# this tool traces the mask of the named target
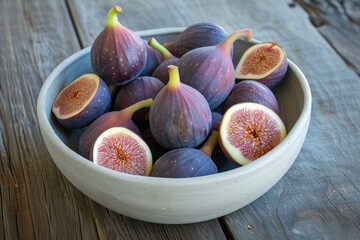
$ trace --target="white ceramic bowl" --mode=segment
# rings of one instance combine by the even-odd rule
[[[303,144],[309,126],[311,111],[311,92],[305,76],[293,62],[289,61],[289,70],[282,84],[277,88],[275,93],[279,102],[284,122],[288,131],[287,137],[276,147],[264,156],[249,164],[233,170],[212,175],[187,179],[171,179],[137,176],[120,173],[97,165],[77,154],[77,145],[76,140],[81,132],[66,130],[58,124],[51,112],[51,107],[54,99],[62,88],[82,74],[92,72],[89,54],[91,48],[88,47],[76,53],[65,60],[55,68],[45,81],[38,97],[37,114],[42,135],[49,152],[58,168],[73,185],[87,196],[104,206],[118,213],[137,219],[152,222],[177,224],[204,221],[225,215],[243,207],[252,202],[261,196],[280,180],[294,162]],[[182,29],[164,29],[138,32],[143,38],[154,37],[160,42],[173,40]],[[234,62],[238,62],[239,57],[252,43],[237,41],[234,48]]]

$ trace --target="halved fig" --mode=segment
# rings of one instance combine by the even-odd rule
[[[152,157],[150,149],[144,141],[136,134],[127,128],[119,127],[114,127],[105,131],[98,137],[93,146],[92,157],[93,162],[98,165],[120,172],[129,174],[146,176],[150,173],[152,166]]]
[[[288,66],[287,56],[285,50],[277,44],[273,42],[269,43],[262,43],[256,44],[246,50],[240,59],[236,67],[235,71],[235,75],[236,79],[243,80],[243,79],[256,80],[262,83],[271,89],[275,88],[282,80],[286,73]]]
[[[110,109],[111,98],[109,89],[105,82],[96,74],[88,73],[79,77],[69,84],[58,94],[53,103],[52,110],[57,120],[64,126],[71,129],[76,129],[84,127],[91,123],[96,118]]]
[[[234,105],[226,111],[221,122],[219,132],[220,145],[225,155],[239,165],[245,165],[259,158],[277,146],[285,137],[287,133],[284,125],[281,119],[275,112],[261,104],[247,102]]]

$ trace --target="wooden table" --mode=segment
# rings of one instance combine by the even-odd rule
[[[360,84],[359,1],[275,1],[267,0],[255,2],[242,0],[158,1],[124,0],[116,1],[74,0],[50,1],[34,0],[30,1],[4,0],[0,3],[0,204],[0,239],[227,239],[360,239]],[[58,170],[50,158],[40,134],[36,113],[37,96],[44,81],[54,67],[71,54],[91,44],[104,25],[107,13],[114,3],[121,5],[124,11],[120,18],[122,24],[134,30],[141,30],[168,27],[185,27],[200,21],[212,21],[224,26],[229,32],[246,27],[253,28],[256,40],[277,42],[287,50],[288,57],[300,67],[308,79],[313,94],[313,111],[309,131],[303,147],[297,159],[286,175],[268,192],[250,205],[221,218],[195,224],[179,225],[159,225],[135,220],[110,211],[89,199],[70,184]]]

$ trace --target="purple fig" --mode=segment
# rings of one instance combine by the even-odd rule
[[[217,45],[213,46],[203,47],[191,50],[181,57],[177,65],[179,68],[179,72],[182,82],[196,89],[205,97],[209,104],[212,111],[216,108],[224,101],[231,91],[235,84],[235,72],[232,60],[232,52],[233,44],[237,39],[242,38],[249,41],[252,37],[252,30],[248,29],[237,31],[228,36],[224,41]]]
[[[159,91],[166,85],[159,80],[155,78],[147,76],[143,76],[138,78],[133,81],[122,86],[117,95],[114,104],[114,110],[117,111],[121,110],[143,100],[151,98],[154,99],[159,92]],[[143,108],[134,113],[132,119],[137,125],[141,130],[145,129],[149,127],[148,118],[149,120],[149,108]]]
[[[150,149],[153,157],[154,162],[169,150],[165,149],[159,145],[153,137],[151,132],[150,128],[147,129],[141,132],[141,136],[144,141],[146,142]]]
[[[245,51],[236,67],[236,79],[247,79],[259,81],[271,89],[273,89],[281,82],[285,75],[288,67],[288,63],[285,50],[276,43],[260,43],[254,45]]]
[[[64,126],[71,129],[76,129],[84,127],[91,123],[96,118],[109,110],[111,102],[110,92],[105,82],[100,77],[95,74],[84,74],[69,84],[58,94],[53,103],[52,110],[57,120]]]
[[[167,67],[169,65],[176,65],[179,59],[171,54],[170,52],[153,38],[149,38],[148,43],[151,47],[161,53],[162,57],[162,61],[154,71],[153,70],[152,76],[159,79],[160,80],[166,85],[169,79],[169,73]]]
[[[140,130],[136,125],[131,119],[134,113],[138,110],[146,107],[150,107],[153,102],[153,99],[148,99],[139,102],[128,107],[120,111],[114,111],[103,114],[90,124],[82,134],[81,134],[79,142],[79,154],[86,158],[90,160],[91,147],[95,141],[100,135],[102,133],[106,130],[113,127],[124,127],[140,135]]]
[[[152,166],[152,157],[150,149],[147,145],[137,134],[126,128],[122,127],[112,127],[102,133],[96,140],[93,146],[92,151],[91,159],[95,164],[120,172],[129,174],[146,176],[150,173]]]
[[[105,27],[95,40],[91,48],[91,63],[95,72],[105,81],[110,84],[121,85],[131,81],[139,76],[145,66],[147,58],[147,51],[145,42],[134,32],[119,23],[117,16],[117,14],[122,12],[121,6],[114,6],[109,12]]]
[[[147,56],[146,64],[143,70],[140,75],[141,76],[151,76],[153,72],[158,66],[162,61],[162,55],[156,50],[147,44],[147,42],[146,41],[147,53],[148,53]]]
[[[192,25],[186,28],[178,37],[175,41],[162,44],[175,56],[180,57],[190,50],[201,47],[212,46],[216,45],[222,42],[228,35],[224,28],[217,24],[210,22],[201,22]]]
[[[258,103],[246,102],[236,104],[229,108],[225,113],[221,122],[219,132],[219,142],[224,154],[236,164],[240,165],[244,165],[256,160],[277,146],[286,136],[286,129],[281,119],[274,111],[267,107]]]
[[[212,121],[210,108],[205,99],[197,90],[180,82],[180,79],[177,66],[169,65],[168,68],[170,77],[168,83],[158,94],[154,100],[154,104],[150,107],[149,118],[150,128],[154,138],[161,146],[167,149],[171,149],[183,147],[194,147],[200,144],[207,136],[209,134]]]
[[[218,170],[214,162],[212,161],[211,156],[213,150],[218,141],[218,132],[214,131],[208,140],[203,147],[199,150],[192,148],[181,148],[170,151],[166,153],[155,162],[149,175],[155,177],[180,178],[185,178],[203,176],[217,173]]]
[[[212,125],[211,129],[217,131],[219,130],[217,129],[219,129],[222,118],[222,114],[221,114],[217,112],[212,111],[211,113],[212,117]]]
[[[268,87],[261,83],[257,81],[251,80],[245,80],[236,84],[228,97],[225,101],[223,105],[223,113],[233,105],[237,103],[246,102],[253,102],[258,103],[264,105],[268,107],[274,111],[279,115],[280,115],[279,105],[277,100],[274,94]]]

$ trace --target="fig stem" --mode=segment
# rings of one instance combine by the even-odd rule
[[[178,67],[174,65],[168,65],[169,77],[169,83],[168,81],[167,86],[169,89],[173,89],[179,86],[181,82],[180,83],[180,78],[178,70]]]
[[[229,35],[223,42],[218,45],[221,47],[223,47],[226,51],[230,52],[233,46],[234,42],[238,39],[242,38],[247,41],[250,41],[252,38],[253,33],[252,29],[243,29],[234,32]]]
[[[200,149],[200,151],[201,151],[210,158],[211,158],[212,153],[214,149],[218,142],[218,131],[213,130],[209,138],[205,143]]]
[[[152,37],[148,39],[148,44],[153,48],[159,52],[163,57],[163,61],[165,61],[176,58],[173,54],[172,55],[168,49],[167,49],[156,40],[156,39]]]
[[[148,98],[150,99],[143,100],[136,103],[120,111],[124,114],[130,117],[131,118],[134,113],[139,110],[146,107],[151,107],[152,103],[153,103],[153,99],[152,98]]]
[[[110,9],[110,12],[109,10],[106,23],[106,27],[110,27],[114,26],[118,24],[120,24],[120,22],[118,20],[117,15],[122,12],[122,8],[119,6],[117,5]]]

